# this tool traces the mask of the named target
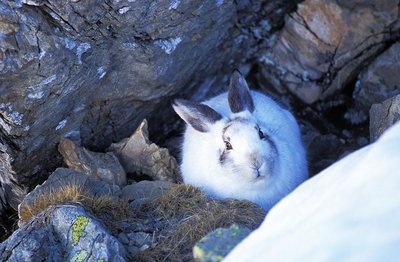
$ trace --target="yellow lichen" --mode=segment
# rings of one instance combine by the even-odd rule
[[[70,262],[81,262],[86,260],[84,259],[86,259],[88,255],[87,251],[83,250],[81,250],[74,254],[75,255],[71,258]]]
[[[72,238],[74,245],[77,245],[79,241],[80,238],[86,234],[85,230],[89,220],[89,218],[81,215],[79,217],[78,215],[73,225],[72,226]]]

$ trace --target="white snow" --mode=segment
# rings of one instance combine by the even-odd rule
[[[175,38],[172,38],[164,40],[157,40],[156,39],[155,44],[161,47],[167,54],[170,54],[176,49],[177,45],[183,40],[179,37]]]
[[[58,130],[64,128],[67,122],[67,119],[63,119],[65,120],[60,121],[55,129]]]
[[[76,46],[76,42],[68,38],[64,37],[59,37],[60,41],[67,49],[71,50],[75,48]]]
[[[216,0],[216,5],[219,7],[223,4],[224,0]]]
[[[224,261],[378,261],[400,261],[400,138],[400,121],[395,126],[385,132],[378,141],[351,154],[333,165],[303,184],[274,207],[267,216],[262,225],[232,251]]]
[[[130,10],[132,8],[128,6],[125,7],[123,7],[118,10],[119,14],[124,14]]]
[[[81,58],[84,53],[89,49],[91,48],[91,45],[88,43],[81,43],[77,48],[76,55],[77,53],[77,62],[78,64],[82,64]]]
[[[180,3],[180,0],[173,0],[170,5],[168,9],[170,10],[172,9],[176,10]]]
[[[28,98],[33,99],[39,99],[43,98],[45,94],[44,89],[45,86],[50,83],[57,79],[57,75],[51,75],[37,84],[29,87],[28,88],[30,91],[29,95],[28,93]]]
[[[105,75],[107,73],[103,67],[102,66],[97,69],[97,73],[99,77],[99,79],[102,79]]]

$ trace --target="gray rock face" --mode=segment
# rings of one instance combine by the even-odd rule
[[[42,213],[35,219],[25,225],[13,233],[13,235],[4,242],[0,244],[0,255],[3,261],[43,261],[44,257],[48,261],[58,261],[62,260],[69,261],[126,261],[126,252],[123,246],[116,238],[109,234],[101,224],[90,216],[82,207],[74,205],[64,205],[60,206],[52,206]]]
[[[351,2],[339,1],[334,2],[327,0],[307,0],[298,5],[297,10],[286,17],[285,26],[272,48],[265,51],[260,58],[260,65],[265,76],[275,88],[283,92],[288,91],[294,94],[304,102],[309,104],[322,100],[339,91],[356,78],[362,64],[380,53],[385,47],[385,41],[397,38],[396,34],[399,30],[399,25],[396,21],[398,16],[398,3],[390,0],[371,0]]]
[[[169,98],[182,90],[200,99],[220,85],[224,72],[231,71],[233,66],[243,63],[254,56],[257,50],[256,45],[267,45],[262,41],[281,23],[284,13],[295,7],[296,1],[274,1],[270,3],[252,3],[248,1],[93,1],[54,1],[4,1],[0,3],[0,110],[0,182],[7,204],[15,209],[26,193],[47,176],[47,172],[60,165],[61,159],[56,152],[56,145],[63,136],[92,149],[104,149],[114,141],[118,141],[131,134],[143,118],[153,114],[155,122],[163,123],[168,114]],[[162,129],[163,125],[157,124],[158,129]]]
[[[111,185],[103,181],[98,180],[91,177],[82,173],[69,169],[63,168],[59,168],[49,176],[49,177],[43,184],[39,185],[25,197],[23,201],[19,204],[18,209],[19,216],[20,220],[23,216],[22,213],[26,212],[27,208],[38,200],[41,196],[51,194],[58,191],[62,188],[66,188],[71,186],[75,186],[84,192],[88,196],[98,197],[105,196],[111,196],[116,199],[120,196],[121,192],[119,186],[115,185]]]
[[[400,43],[397,42],[376,58],[367,68],[362,71],[358,77],[353,94],[354,104],[352,108],[346,113],[345,117],[349,119],[353,123],[359,124],[359,123],[368,121],[369,110],[373,104],[381,103],[386,100],[400,93],[400,80],[399,76],[400,68]]]
[[[195,261],[204,262],[218,262],[222,260],[234,247],[251,233],[251,230],[243,226],[234,224],[228,228],[219,228],[208,234],[199,241],[193,248],[193,253]]]
[[[389,99],[388,99],[381,103],[372,105],[370,112],[370,140],[375,141],[381,134],[395,123],[400,120],[400,95],[398,95]]]

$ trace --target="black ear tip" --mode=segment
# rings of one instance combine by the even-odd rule
[[[238,68],[235,68],[232,72],[232,76],[237,75],[238,76],[242,76],[242,74]]]

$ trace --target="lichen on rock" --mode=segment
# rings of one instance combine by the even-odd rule
[[[80,215],[76,217],[76,219],[71,228],[72,230],[72,236],[73,244],[76,245],[77,245],[79,240],[82,236],[86,235],[85,229],[88,223],[89,219],[89,218],[85,216]]]

